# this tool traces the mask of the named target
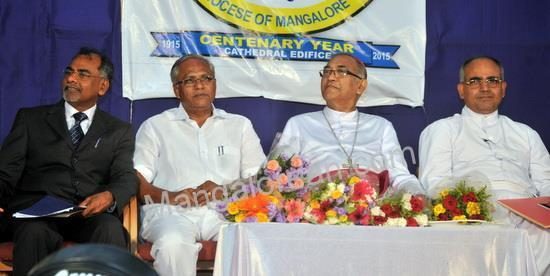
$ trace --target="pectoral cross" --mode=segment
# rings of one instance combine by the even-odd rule
[[[347,161],[347,163],[342,164],[342,167],[345,168],[350,169],[354,168],[353,163],[351,158],[348,158]],[[355,166],[358,167],[358,165]]]

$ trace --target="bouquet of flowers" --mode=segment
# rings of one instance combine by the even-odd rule
[[[327,180],[321,183],[311,191],[311,194],[305,210],[304,217],[307,221],[317,224],[345,224],[368,225],[370,221],[370,208],[377,196],[377,192],[369,183],[366,179],[362,179],[357,176],[351,176],[342,181],[338,177],[334,180]]]
[[[454,188],[445,188],[441,190],[437,196],[432,199],[432,215],[431,219],[436,221],[459,220],[480,220],[491,221],[491,204],[489,201],[490,195],[487,191],[487,186],[482,186],[478,188],[467,185],[465,180],[460,180]]]
[[[423,197],[418,195],[413,195],[407,192],[402,191],[398,191],[393,193],[387,193],[384,197],[377,200],[377,205],[371,209],[372,223],[374,225],[391,226],[399,226],[403,227],[408,226],[426,226],[428,223],[428,217],[426,214],[426,205]]]
[[[259,172],[255,180],[250,183],[241,186],[239,190],[235,189],[232,192],[232,196],[227,200],[218,204],[217,209],[227,220],[235,222],[266,222],[270,221],[283,222],[300,222],[303,217],[308,188],[307,183],[307,172],[309,164],[298,155],[293,155],[289,158],[283,154],[269,160]]]
[[[279,222],[300,222],[303,216],[308,193],[308,186],[307,175],[309,163],[297,154],[290,157],[282,154],[274,158],[268,160],[264,168],[259,171],[257,178],[263,191],[265,191],[275,197],[280,201],[280,205],[274,221]]]

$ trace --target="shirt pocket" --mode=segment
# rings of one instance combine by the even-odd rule
[[[215,157],[215,161],[218,172],[239,172],[241,160],[240,153],[240,148],[232,146],[227,146],[218,146],[214,149]]]

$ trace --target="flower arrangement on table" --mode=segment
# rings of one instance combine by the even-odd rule
[[[428,225],[428,220],[427,209],[424,197],[419,195],[413,195],[407,192],[399,191],[386,193],[385,196],[377,200],[376,206],[371,209],[372,225],[391,226],[398,226],[403,227],[407,226],[411,227]]]
[[[289,157],[281,155],[269,160],[264,167],[260,169],[255,181],[241,186],[239,192],[233,191],[233,195],[226,201],[218,204],[218,211],[228,220],[234,222],[267,222],[271,221],[280,222],[300,222],[302,219],[308,195],[307,174],[309,163],[298,155],[293,155]]]
[[[431,219],[437,221],[446,221],[453,220],[458,221],[477,220],[490,221],[492,205],[489,201],[490,195],[487,191],[487,186],[481,186],[477,188],[472,186],[467,185],[465,180],[461,180],[452,188],[445,188],[439,192],[438,196],[434,197],[432,200],[432,215]]]
[[[281,155],[269,160],[260,170],[255,179],[234,189],[228,199],[218,204],[218,211],[230,222],[278,222],[287,223],[308,222],[316,224],[404,226],[423,226],[427,224],[428,218],[426,214],[425,202],[422,197],[403,192],[392,193],[379,199],[378,188],[385,192],[386,186],[379,183],[380,175],[387,179],[387,172],[379,174],[365,170],[356,170],[344,169],[329,172],[313,179],[315,185],[310,185],[307,180],[308,162],[298,155],[287,156]]]
[[[321,183],[312,190],[304,215],[305,220],[317,224],[345,224],[366,225],[370,224],[370,209],[374,202],[377,196],[377,192],[373,187],[366,179],[362,179],[357,176],[351,176],[343,181],[338,178],[334,180],[327,180]]]

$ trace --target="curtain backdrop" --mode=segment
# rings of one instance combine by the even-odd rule
[[[455,1],[449,0],[427,0],[427,33],[425,91],[424,107],[386,106],[360,109],[387,118],[394,124],[410,168],[414,172],[417,161],[416,151],[419,133],[429,122],[460,112],[462,104],[456,93],[459,65],[469,56],[484,54],[492,55],[501,60],[505,68],[508,87],[507,94],[500,111],[517,121],[524,122],[538,131],[547,145],[550,145],[550,124],[546,121],[550,116],[550,93],[547,83],[550,77],[550,1],[474,0]],[[79,1],[61,0],[0,0],[0,110],[0,142],[8,133],[17,110],[22,107],[53,103],[60,99],[62,70],[80,46],[91,46],[101,49],[111,56],[115,65],[115,78],[109,94],[102,99],[99,107],[126,121],[131,121],[136,130],[144,119],[178,104],[174,99],[155,99],[130,102],[122,97],[120,18],[121,2],[109,0]],[[251,119],[267,153],[276,132],[281,131],[287,119],[292,115],[321,109],[321,106],[271,100],[260,98],[232,98],[216,100],[216,105],[228,111],[243,114]],[[168,72],[158,72],[158,78],[168,78]]]

